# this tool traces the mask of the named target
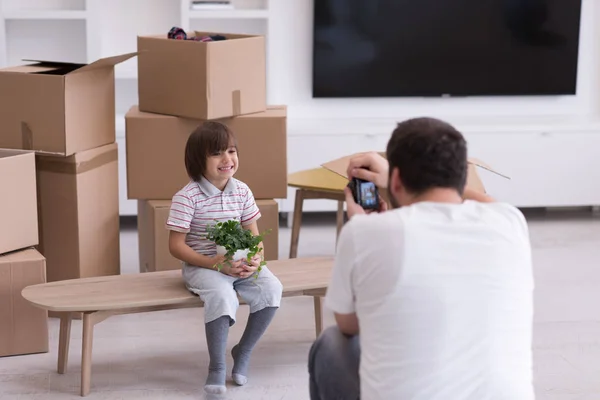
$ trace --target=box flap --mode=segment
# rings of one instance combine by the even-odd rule
[[[233,118],[235,119],[258,118],[287,118],[287,107],[283,106],[267,106],[267,109],[264,111],[248,114],[240,115],[234,117],[230,117],[219,119],[220,120],[225,120]]]
[[[475,158],[469,158],[468,161],[472,164],[478,167],[486,170],[507,179],[510,179],[510,177],[506,175],[500,173],[492,168],[492,167],[480,160]]]
[[[45,260],[45,257],[34,248],[29,248],[31,249],[20,250],[13,252],[0,255],[0,264],[11,263],[17,263],[35,261]]]
[[[138,55],[138,52],[132,52],[134,53],[129,53],[121,55],[103,58],[96,61],[90,64],[83,66],[75,71],[71,72],[71,74],[83,72],[98,69],[110,67],[114,67],[114,66]]]
[[[38,169],[44,171],[59,173],[79,174],[99,167],[114,161],[118,161],[118,146],[116,142],[108,145],[85,151],[79,152],[67,157],[63,157],[50,155],[38,155],[37,164]]]
[[[23,65],[4,68],[0,69],[0,72],[4,73],[9,72],[16,73],[31,74],[48,72],[57,70],[61,66],[66,66],[65,64],[51,63],[37,62],[34,64]]]
[[[33,150],[29,150],[9,149],[0,149],[0,159],[28,154],[35,153]]]
[[[323,164],[321,166],[347,179],[347,168],[349,164],[350,159],[357,155],[361,154],[365,154],[367,152],[360,152],[333,160]],[[503,177],[507,179],[511,179],[509,177],[500,173],[496,171],[491,167],[480,160],[473,158],[469,158],[468,161],[469,163]],[[377,152],[385,158],[387,153],[382,152]]]
[[[136,105],[137,106],[132,106],[125,115],[125,119],[134,118],[178,118],[173,116],[163,114],[159,114],[144,112],[140,111],[138,106]]]

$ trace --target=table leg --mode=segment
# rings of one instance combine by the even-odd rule
[[[303,189],[297,189],[296,191],[293,218],[291,237],[290,251],[289,258],[296,258],[298,250],[299,236],[302,220],[304,193]]]
[[[336,219],[337,224],[336,239],[336,245],[337,243],[337,238],[338,238],[342,228],[344,224],[344,201],[338,201],[338,205]]]
[[[91,385],[92,353],[94,322],[94,313],[85,312],[83,316],[83,327],[82,350],[81,375],[81,396],[86,396],[89,394]]]
[[[323,298],[319,296],[314,296],[314,303],[315,321],[316,337],[318,338],[321,333],[323,329],[323,325],[324,321],[323,316],[323,307],[322,302]]]
[[[68,361],[70,338],[71,325],[72,317],[72,313],[68,312],[64,312],[66,313],[61,313],[60,318],[59,344],[58,357],[58,364],[57,369],[59,374],[63,374],[66,372]]]

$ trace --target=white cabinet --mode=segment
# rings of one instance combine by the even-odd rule
[[[514,126],[506,130],[482,130],[466,126],[462,129],[468,141],[470,156],[482,160],[509,179],[497,175],[483,169],[478,169],[488,192],[498,200],[505,201],[520,207],[563,207],[600,205],[600,141],[600,127],[548,129],[536,129]],[[322,163],[344,155],[370,150],[385,151],[391,132],[384,128],[376,133],[303,135],[299,134],[288,136],[288,167],[290,172],[318,167]],[[335,201],[311,200],[304,204],[305,211],[334,211],[336,207]],[[294,189],[288,189],[288,199],[281,202],[280,212],[293,212],[294,198]]]

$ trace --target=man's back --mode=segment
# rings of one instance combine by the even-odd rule
[[[336,271],[327,301],[337,312],[347,306],[344,294],[352,293],[355,311],[360,324],[361,359],[360,368],[362,399],[486,400],[533,400],[531,361],[532,302],[533,281],[530,248],[527,226],[522,214],[514,207],[500,203],[480,203],[468,201],[462,204],[419,203],[377,215],[354,217],[344,229],[338,249]]]

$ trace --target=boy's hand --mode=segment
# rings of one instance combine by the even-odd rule
[[[243,265],[244,270],[240,275],[241,278],[245,278],[249,277],[255,273],[258,269],[262,260],[262,258],[260,254],[258,254],[247,260],[246,261],[245,265]]]
[[[242,261],[234,261],[225,257],[226,256],[218,255],[213,258],[213,265],[216,270],[218,264],[221,266],[220,272],[227,275],[234,277],[240,277],[240,272],[241,274],[244,270],[242,265]]]

